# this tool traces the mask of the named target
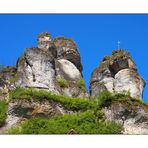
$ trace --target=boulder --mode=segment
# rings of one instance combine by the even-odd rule
[[[114,87],[115,85],[114,90],[117,92],[128,91],[130,92],[132,97],[143,99],[142,98],[145,83],[143,79],[137,74],[137,72],[131,69],[123,69],[119,71],[115,76]]]
[[[80,72],[75,65],[71,62],[67,60],[63,59],[60,59],[56,61],[56,70],[57,76],[61,76],[67,80],[76,81],[82,79],[81,73]]]

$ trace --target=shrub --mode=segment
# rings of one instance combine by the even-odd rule
[[[79,79],[81,80],[78,80],[76,84],[79,89],[85,89],[85,83],[83,79]]]
[[[7,103],[4,101],[0,101],[0,126],[2,126],[5,122],[7,115]]]
[[[113,99],[112,94],[108,91],[105,90],[103,91],[101,93],[100,92],[98,97],[96,97],[98,109],[99,108],[110,106],[111,103]]]
[[[58,84],[59,82],[60,87],[64,88],[68,87],[68,82],[62,77],[58,77],[57,80]]]
[[[97,109],[101,109],[101,108],[110,106],[112,103],[113,102],[117,101],[118,102],[125,102],[131,104],[129,105],[140,104],[148,105],[147,103],[142,100],[141,100],[138,98],[134,98],[130,96],[130,92],[128,91],[124,91],[119,93],[119,92],[112,93],[106,90],[101,92],[100,92],[98,96],[95,98],[96,102]]]
[[[16,74],[12,77],[11,77],[9,81],[11,82],[9,83],[13,83],[16,82],[18,78]]]
[[[11,134],[66,134],[70,133],[71,130],[75,132],[77,134],[120,134],[123,129],[124,128],[120,125],[116,123],[108,121],[97,121],[95,117],[92,112],[82,112],[84,113],[79,113],[68,115],[59,116],[53,117],[49,119],[45,119],[41,118],[33,119],[29,120],[24,123],[19,127],[11,129],[9,132]]]
[[[103,59],[103,61],[107,61],[111,59],[111,57],[109,56],[105,56]]]

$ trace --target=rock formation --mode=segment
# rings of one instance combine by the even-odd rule
[[[133,103],[131,104],[127,102],[115,102],[110,105],[112,106],[106,107],[103,110],[105,114],[107,120],[114,121],[123,125],[124,129],[123,134],[148,134],[148,106],[144,104],[138,103]]]
[[[138,98],[142,99],[144,86],[145,86],[145,82],[139,75],[135,64],[130,55],[127,51],[121,49],[119,50],[115,50],[112,52],[112,56],[105,56],[101,63],[93,72],[91,77],[90,86],[90,92],[92,96],[96,96],[97,95],[103,90],[107,90],[111,92],[118,92],[129,91],[132,97]]]
[[[99,121],[104,122],[113,121],[121,124],[124,128],[123,134],[148,134],[148,106],[142,100],[142,98],[145,82],[138,74],[136,65],[127,51],[121,49],[112,51],[112,56],[105,56],[99,66],[93,71],[90,82],[90,96],[88,95],[82,74],[82,69],[81,58],[76,45],[72,40],[64,37],[58,37],[53,39],[48,32],[44,32],[38,35],[38,46],[26,49],[22,57],[19,58],[15,67],[6,66],[8,67],[0,66],[0,104],[2,104],[0,107],[0,133],[7,133],[7,130],[19,125],[28,120],[40,117],[41,118],[48,118],[56,115],[61,116],[65,114],[82,113],[91,111],[93,116],[97,119],[93,122]],[[112,95],[112,100],[105,96],[102,108],[97,101],[98,96],[103,90],[107,90],[106,92]],[[78,133],[72,128],[70,128],[68,134]],[[125,95],[119,92],[130,92],[130,95]],[[95,99],[89,100],[89,97],[96,97]],[[87,122],[92,121],[89,117]],[[113,100],[113,96],[117,98]],[[114,93],[109,93],[108,91],[112,92]]]
[[[16,76],[16,68],[12,66],[12,67],[10,66],[6,66],[8,67],[3,67],[0,72],[0,100],[8,100],[9,96],[9,91],[10,91],[16,88],[14,84]]]
[[[16,87],[32,87],[46,89],[55,93],[63,94],[65,95],[79,97],[88,97],[88,94],[84,84],[84,89],[82,89],[78,88],[77,83],[82,80],[82,68],[80,55],[76,46],[74,42],[70,39],[64,37],[60,37],[53,39],[51,37],[49,33],[45,32],[38,35],[38,47],[29,48],[27,49],[22,57],[20,57],[17,63],[17,75],[18,79],[15,84],[16,84]]]

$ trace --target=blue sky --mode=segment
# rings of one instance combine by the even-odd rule
[[[15,14],[7,15],[1,14],[0,17],[0,55],[0,64],[7,65],[15,65],[17,58],[22,55],[24,50],[28,47],[37,46],[37,37],[38,33],[46,31],[50,32],[53,38],[59,36],[63,36],[71,38],[75,41],[78,47],[81,54],[82,61],[83,67],[83,73],[87,86],[89,85],[89,82],[92,71],[97,67],[99,63],[105,55],[111,55],[112,50],[117,49],[117,41],[120,40],[121,42],[121,48],[124,48],[130,52],[132,57],[137,65],[139,74],[148,82],[148,68],[147,64],[148,56],[147,52],[148,48],[148,15],[132,14],[117,14],[92,14],[79,15],[69,14],[48,14],[40,15],[42,14],[35,15]],[[144,93],[144,100],[148,102],[148,88],[146,85]]]

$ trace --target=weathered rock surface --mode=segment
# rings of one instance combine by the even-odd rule
[[[132,97],[134,97],[142,99],[144,86],[145,86],[145,82],[139,75],[135,64],[132,59],[130,55],[127,51],[121,50],[114,50],[111,57],[108,56],[104,57],[103,61],[101,63],[93,72],[91,77],[90,86],[90,92],[92,96],[94,96],[98,95],[100,91],[104,90],[108,90],[112,92],[115,92],[130,91]]]
[[[79,91],[76,85],[77,81],[82,79],[82,67],[81,62],[80,55],[74,42],[70,39],[64,38],[65,37],[60,37],[53,39],[51,37],[49,33],[45,32],[38,35],[38,47],[30,48],[26,49],[26,50],[23,56],[18,60],[17,65],[17,75],[18,79],[15,83],[17,87],[32,87],[46,89],[53,92],[70,96],[73,96],[73,91],[70,90],[76,89],[74,90]],[[70,84],[66,89],[60,86],[56,78],[61,77],[66,81],[71,83],[72,81],[72,88]],[[81,90],[81,93],[77,93],[78,97],[88,97],[88,93],[85,88],[85,91]]]
[[[69,80],[76,81],[82,79],[81,73],[74,64],[69,61],[64,59],[59,59],[61,60],[57,60],[56,68],[57,76],[62,76],[64,79]]]
[[[55,71],[54,58],[51,54],[50,52],[46,52],[38,48],[30,48],[25,51],[24,57],[23,57],[18,61],[17,70],[19,76],[20,74],[19,80],[17,84],[17,86],[32,87],[41,88],[45,88],[51,90],[49,91],[54,91],[56,90],[55,81]]]
[[[127,102],[115,102],[109,107],[105,107],[103,110],[106,116],[107,120],[114,121],[123,125],[124,129],[123,134],[148,134],[148,106],[140,103],[136,104],[132,103],[132,105]]]
[[[71,62],[78,68],[80,72],[82,71],[82,67],[80,55],[77,48],[76,44],[70,39],[63,37],[58,37],[54,39],[54,43],[57,49],[57,55],[58,59],[65,59]]]
[[[14,82],[16,79],[16,73],[17,71],[15,67],[14,67],[6,66],[8,67],[3,67],[0,72],[0,100],[8,100],[9,98],[9,91],[10,91],[16,88],[14,84]]]
[[[0,100],[8,100],[9,96],[8,93],[9,95],[8,90],[7,83],[1,78],[0,79]]]
[[[22,122],[26,121],[28,119],[38,117],[52,117],[56,115],[70,114],[74,112],[69,110],[68,110],[63,107],[60,103],[55,102],[51,100],[42,100],[41,102],[34,100],[28,101],[30,100],[14,100],[16,101],[11,101],[8,106],[7,117],[6,122],[4,126],[0,128],[0,133],[6,133],[9,128],[13,128],[12,127],[17,125],[21,123]]]

